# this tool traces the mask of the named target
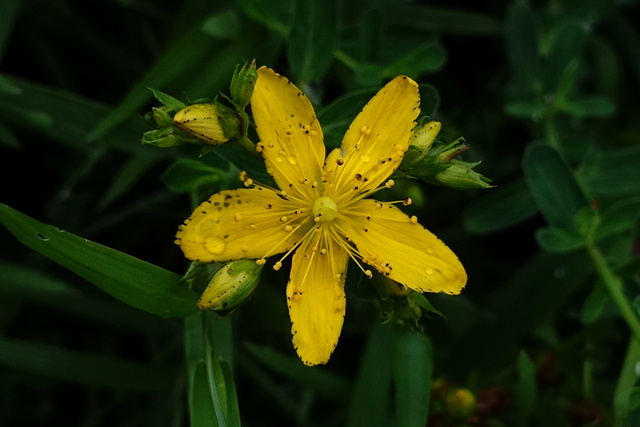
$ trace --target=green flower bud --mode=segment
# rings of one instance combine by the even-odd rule
[[[173,122],[177,127],[196,138],[209,144],[215,145],[219,145],[227,141],[236,134],[238,125],[237,119],[231,110],[219,104],[207,103],[209,104],[195,104],[185,107],[176,113],[173,118]]]
[[[475,395],[467,389],[463,388],[455,388],[448,392],[445,398],[445,407],[447,412],[451,417],[459,419],[466,419],[473,415],[477,405],[477,401]]]
[[[445,170],[434,175],[433,179],[439,183],[446,186],[459,189],[465,189],[488,188],[492,187],[488,178],[478,173],[471,168],[468,163],[461,162],[452,164]]]
[[[240,69],[238,65],[232,77],[230,88],[230,93],[231,99],[237,106],[241,110],[245,108],[250,102],[257,79],[256,64],[254,59],[250,62],[246,62]]]
[[[431,121],[417,127],[414,131],[413,138],[410,145],[425,153],[430,149],[441,128],[441,123],[436,121]]]
[[[216,272],[206,288],[197,304],[200,310],[210,309],[223,314],[227,314],[249,299],[258,284],[261,272],[263,267],[257,264],[255,260],[240,260],[227,263]]]
[[[142,139],[142,143],[156,146],[161,148],[165,148],[177,146],[182,144],[187,141],[181,136],[176,134],[174,129],[170,127],[163,127],[165,128],[157,129],[152,131],[144,132]]]

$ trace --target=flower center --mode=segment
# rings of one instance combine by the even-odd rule
[[[317,199],[314,203],[313,208],[313,213],[314,217],[319,218],[315,221],[321,221],[325,222],[332,221],[336,216],[338,210],[336,202],[331,198],[326,196],[322,196]]]

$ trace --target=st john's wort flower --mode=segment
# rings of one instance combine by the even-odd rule
[[[292,325],[293,343],[301,360],[308,365],[324,364],[328,361],[337,343],[342,327],[346,306],[344,284],[348,262],[351,258],[369,278],[373,275],[368,266],[414,291],[458,294],[467,282],[466,272],[455,254],[439,239],[394,205],[410,201],[383,202],[367,198],[379,190],[394,185],[388,178],[397,168],[408,148],[419,111],[419,93],[417,83],[405,76],[395,78],[373,97],[349,127],[340,146],[326,156],[322,130],[309,100],[294,84],[264,66],[257,71],[258,77],[250,104],[260,142],[256,145],[279,189],[257,185],[243,173],[241,178],[247,188],[219,192],[200,205],[178,230],[176,241],[188,259],[203,262],[255,259],[258,265],[263,265],[269,256],[285,253],[274,265],[274,269],[281,269],[283,259],[293,253],[286,295]]]

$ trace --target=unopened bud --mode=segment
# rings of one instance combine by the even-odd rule
[[[230,86],[230,91],[231,99],[240,109],[244,109],[250,102],[257,79],[256,65],[255,60],[246,63],[241,67],[237,66],[232,78]]]
[[[227,141],[236,134],[237,121],[231,113],[226,111],[219,105],[210,103],[208,104],[195,104],[185,107],[176,113],[173,118],[174,124],[178,127],[194,137],[209,144],[218,145]]]
[[[206,288],[197,304],[201,310],[210,309],[221,313],[226,314],[248,300],[257,286],[263,266],[257,264],[255,260],[239,260],[227,263],[216,272]]]
[[[474,413],[477,403],[475,395],[467,389],[463,388],[454,388],[446,395],[445,402],[445,407],[448,414],[453,417],[459,419],[466,419]]]
[[[432,145],[439,132],[441,128],[441,123],[436,121],[431,121],[419,127],[414,131],[413,138],[410,144],[424,153],[428,151]]]
[[[165,148],[177,146],[183,144],[186,140],[181,136],[176,134],[174,129],[170,127],[166,127],[150,131],[144,133],[142,139],[142,143],[156,146],[161,148]]]
[[[444,170],[434,175],[433,179],[439,183],[446,186],[459,189],[467,189],[488,188],[492,187],[488,178],[478,173],[465,163],[461,162],[452,164]]]

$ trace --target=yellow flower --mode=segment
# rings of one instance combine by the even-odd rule
[[[388,178],[398,167],[410,142],[415,121],[419,113],[419,91],[416,83],[405,76],[395,78],[370,100],[348,129],[340,147],[325,155],[322,130],[309,100],[296,86],[270,69],[263,67],[258,70],[258,78],[251,102],[252,111],[260,141],[256,147],[263,155],[267,170],[277,183],[279,190],[257,185],[243,173],[240,177],[248,188],[219,192],[199,206],[178,230],[177,241],[187,258],[201,262],[225,261],[246,258],[264,264],[265,258],[280,253],[285,255],[273,265],[276,270],[281,268],[283,259],[293,253],[291,270],[286,292],[292,326],[293,344],[301,360],[308,365],[324,364],[328,361],[338,341],[346,308],[344,284],[348,262],[351,258],[370,278],[372,274],[365,264],[412,290],[458,294],[466,283],[466,273],[455,254],[435,236],[399,209],[391,202],[381,202],[366,198],[382,188],[394,185]]]

